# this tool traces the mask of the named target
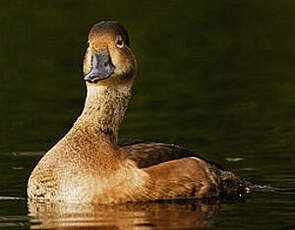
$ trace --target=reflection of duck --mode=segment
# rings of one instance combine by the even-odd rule
[[[89,46],[85,54],[83,70],[87,87],[87,95],[84,110],[71,129],[40,161],[32,173],[28,183],[28,197],[32,199],[78,203],[118,203],[132,201],[139,201],[182,198],[196,198],[215,197],[245,191],[248,184],[229,172],[221,170],[206,160],[190,152],[172,145],[157,143],[136,143],[126,144],[122,147],[118,147],[117,143],[119,127],[125,113],[131,93],[132,84],[135,78],[136,66],[135,58],[130,48],[128,36],[124,28],[116,22],[101,22],[93,26],[89,34]]]
[[[46,203],[29,201],[28,205],[29,209],[29,215],[32,217],[31,222],[31,229],[87,229],[141,229],[147,230],[150,229],[187,229],[201,227],[208,227],[213,225],[214,221],[213,215],[219,212],[225,204],[219,204],[219,202],[199,202],[193,201],[161,202],[129,203],[118,205],[88,205],[61,203]]]

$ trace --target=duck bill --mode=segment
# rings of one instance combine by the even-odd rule
[[[86,75],[84,76],[84,80],[88,82],[95,83],[97,82],[108,78],[114,73],[115,67],[112,63],[110,57],[108,49],[104,49],[106,50],[98,51],[93,51],[92,56],[92,66],[90,72]]]

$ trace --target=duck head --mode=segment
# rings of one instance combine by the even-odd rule
[[[88,47],[85,54],[83,66],[84,79],[87,85],[108,85],[120,84],[128,82],[132,82],[135,77],[136,67],[136,62],[135,57],[131,51],[127,31],[118,22],[112,21],[103,21],[94,25],[89,32],[88,41],[89,46]]]

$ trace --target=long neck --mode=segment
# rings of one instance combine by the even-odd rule
[[[111,142],[115,144],[118,138],[119,127],[123,119],[131,94],[131,83],[126,85],[114,86],[106,86],[102,85],[98,86],[87,86],[87,95],[84,108],[82,113],[76,122],[74,126],[85,127],[83,126],[89,127],[93,130],[99,135],[103,135],[109,138]]]

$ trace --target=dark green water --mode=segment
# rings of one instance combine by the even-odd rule
[[[245,1],[230,0],[220,1],[98,1],[1,1],[0,20],[1,35],[0,41],[0,229],[27,229],[40,227],[39,217],[29,217],[25,197],[26,181],[31,170],[44,152],[66,133],[82,109],[85,93],[81,70],[82,60],[89,28],[97,21],[113,19],[118,20],[128,29],[132,47],[137,57],[139,68],[133,97],[121,130],[121,137],[131,137],[179,144],[196,151],[232,170],[239,175],[255,183],[280,188],[275,192],[252,193],[238,201],[191,202],[137,205],[128,207],[58,207],[59,213],[52,213],[52,207],[40,207],[48,217],[41,220],[44,228],[63,229],[194,229],[202,227],[209,229],[289,229],[295,228],[295,83],[295,4],[293,0],[277,1],[272,0],[264,1],[251,0]]]

